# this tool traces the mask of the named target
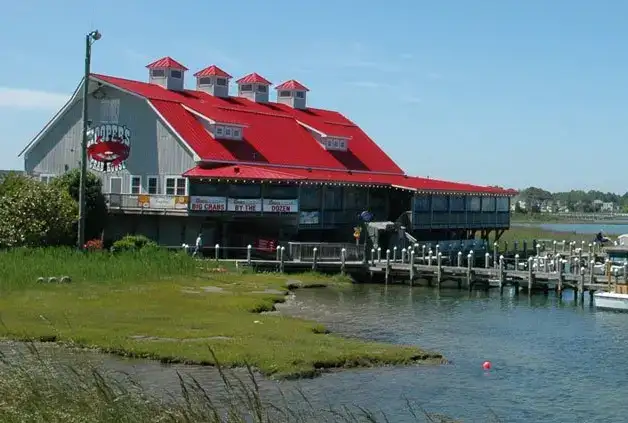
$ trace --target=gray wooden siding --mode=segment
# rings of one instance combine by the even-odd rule
[[[143,192],[147,192],[148,176],[160,176],[159,185],[161,194],[164,188],[164,176],[169,175],[179,175],[196,165],[193,156],[170,131],[144,100],[111,88],[103,88],[106,99],[120,99],[118,124],[126,126],[131,131],[130,154],[126,164],[126,169],[116,172],[105,173],[93,171],[103,182],[103,191],[108,192],[111,178],[122,177],[122,193],[130,193],[131,176],[141,176]],[[25,157],[25,170],[31,174],[47,174],[60,175],[69,170],[80,166],[80,148],[82,124],[82,102],[78,101],[68,111]],[[94,127],[101,122],[101,100],[90,97],[89,110],[89,117]]]

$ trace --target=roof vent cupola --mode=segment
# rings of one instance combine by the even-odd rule
[[[189,69],[170,57],[165,57],[151,63],[146,66],[149,70],[149,82],[153,84],[159,85],[169,90],[182,91],[184,90],[184,73]]]
[[[238,85],[238,96],[243,97],[255,102],[264,103],[269,102],[269,88],[272,83],[257,73],[252,73],[243,77],[236,81]]]
[[[229,97],[229,80],[233,77],[215,65],[210,66],[201,70],[194,74],[196,78],[196,89],[218,97]]]
[[[285,104],[297,109],[306,109],[306,100],[308,88],[297,81],[293,79],[280,84],[274,88],[277,90],[277,103]]]

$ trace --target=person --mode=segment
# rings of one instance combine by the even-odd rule
[[[601,229],[600,232],[598,232],[596,236],[595,241],[601,244],[603,244],[611,240],[609,238],[604,236],[604,233]]]
[[[200,250],[201,250],[203,241],[202,238],[202,234],[200,231],[196,239],[194,252],[193,252],[192,256],[195,257],[196,257]]]

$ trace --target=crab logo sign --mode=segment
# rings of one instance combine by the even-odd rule
[[[91,169],[102,172],[117,172],[126,168],[126,162],[130,153],[130,142],[131,132],[127,127],[115,124],[104,124],[91,128],[88,132],[87,152]]]

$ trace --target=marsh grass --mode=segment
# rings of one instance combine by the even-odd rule
[[[222,262],[194,259],[184,254],[164,252],[110,254],[105,252],[81,253],[64,249],[16,250],[0,253],[0,336],[16,340],[50,341],[132,357],[156,359],[164,362],[215,365],[214,357],[208,353],[207,344],[212,347],[227,367],[241,367],[247,363],[266,375],[278,378],[312,377],[330,369],[369,366],[443,362],[442,356],[413,346],[394,345],[347,338],[328,333],[324,325],[275,313],[275,304],[285,301],[290,288],[346,284],[346,278],[310,273],[300,275],[262,274],[237,271]],[[37,283],[38,276],[71,276],[72,283]]]
[[[507,242],[509,243],[509,248],[513,248],[513,241],[519,241],[519,248],[522,248],[522,242],[527,241],[529,246],[531,246],[533,240],[555,240],[559,242],[564,240],[568,242],[574,241],[578,243],[584,240],[587,244],[592,241],[596,234],[585,234],[572,231],[572,232],[547,231],[537,227],[517,226],[513,226],[503,234],[500,239],[500,243]],[[620,234],[607,233],[612,237]]]
[[[172,422],[242,423],[247,422],[263,423],[304,422],[383,422],[392,421],[384,413],[371,411],[358,407],[327,408],[317,409],[301,391],[293,393],[290,400],[280,390],[277,398],[284,398],[277,403],[268,402],[263,398],[253,369],[248,365],[245,378],[238,377],[222,366],[213,352],[209,350],[215,361],[222,381],[223,392],[219,395],[204,388],[199,381],[189,375],[178,373],[179,392],[169,398],[161,399],[145,391],[142,385],[127,374],[108,372],[88,362],[75,358],[69,361],[59,359],[54,353],[40,352],[34,344],[26,344],[26,349],[19,349],[17,354],[0,354],[0,421],[8,423],[27,422],[107,423]],[[429,413],[416,403],[407,398],[406,409],[399,412],[418,422],[452,423],[457,421],[439,414]]]

